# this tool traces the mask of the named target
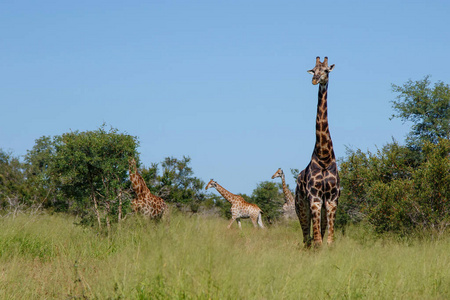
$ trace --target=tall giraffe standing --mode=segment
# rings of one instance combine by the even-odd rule
[[[282,186],[285,200],[283,207],[284,217],[288,218],[295,215],[295,204],[294,197],[291,192],[287,186],[285,182],[285,176],[283,171],[280,167],[274,174],[272,177],[272,179],[279,177],[281,177],[282,182]]]
[[[250,218],[255,228],[258,224],[260,228],[264,228],[261,217],[262,210],[255,204],[249,203],[244,200],[241,196],[233,194],[225,189],[212,179],[211,179],[205,188],[205,190],[211,187],[216,189],[224,198],[232,204],[231,209],[232,217],[231,221],[228,226],[229,229],[235,220],[236,220],[238,224],[239,228],[241,228],[240,218]]]
[[[145,216],[149,217],[153,219],[160,219],[163,215],[167,209],[167,205],[162,198],[156,196],[151,193],[142,177],[138,172],[136,166],[136,162],[134,158],[129,159],[129,168],[130,180],[132,183],[133,188],[137,196],[138,197],[132,200],[132,207],[135,212],[141,212]]]
[[[332,244],[334,237],[334,227],[335,217],[340,191],[340,183],[333,146],[329,130],[327,111],[327,95],[329,74],[334,68],[334,64],[328,67],[328,59],[326,56],[322,64],[319,57],[317,57],[315,67],[307,72],[313,75],[312,82],[313,85],[319,84],[316,124],[316,140],[314,150],[309,165],[298,175],[295,200],[296,209],[303,233],[304,246],[309,247],[311,244],[310,227],[312,218],[314,245],[317,247],[322,245],[322,240],[324,236],[326,227],[328,226],[328,233],[327,244]]]

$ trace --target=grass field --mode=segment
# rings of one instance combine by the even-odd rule
[[[168,222],[154,224],[138,217],[129,217],[108,236],[96,234],[94,230],[75,225],[76,219],[61,215],[41,215],[0,218],[0,299],[450,299],[450,237],[415,239],[399,242],[392,239],[374,239],[361,228],[349,228],[345,235],[338,233],[335,245],[330,248],[326,246],[319,250],[305,250],[300,246],[301,234],[298,222],[277,225],[264,230],[253,229],[248,221],[243,220],[243,230],[238,230],[236,224],[229,231],[226,227],[228,221],[223,219],[173,214]]]

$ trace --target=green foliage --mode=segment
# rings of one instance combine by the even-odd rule
[[[395,141],[386,145],[375,154],[369,153],[364,153],[359,149],[355,151],[347,148],[347,158],[340,161],[340,171],[341,185],[343,188],[340,199],[340,211],[344,210],[347,215],[347,221],[358,222],[362,220],[367,214],[369,208],[374,206],[378,203],[379,199],[370,194],[375,184],[387,184],[395,180],[401,180],[410,178],[412,170],[416,163],[411,157],[410,151],[407,147],[401,146]]]
[[[25,163],[0,149],[0,203],[2,207],[10,206],[38,204],[51,211],[74,213],[82,217],[79,224],[91,225],[96,221],[100,224],[113,222],[130,211],[130,201],[134,195],[128,176],[128,159],[134,156],[139,163],[136,149],[138,145],[137,138],[120,132],[113,128],[107,130],[103,124],[98,130],[81,132],[75,131],[52,137],[44,136],[36,140],[35,144],[25,157]],[[151,192],[181,208],[187,207],[193,212],[197,212],[206,200],[213,207],[215,200],[204,193],[202,189],[204,182],[198,178],[194,177],[190,158],[183,155],[182,159],[167,157],[160,163],[163,174],[159,174],[158,163],[152,163],[150,167],[139,170]]]
[[[392,85],[393,92],[399,93],[396,101],[392,101],[394,110],[398,112],[392,116],[400,118],[404,121],[409,121],[413,122],[412,128],[407,141],[409,145],[416,148],[420,148],[423,143],[427,141],[436,144],[439,139],[450,139],[450,86],[440,81],[434,84],[434,88],[430,87],[431,83],[430,76],[425,76],[424,80],[414,81],[409,80],[402,86]]]
[[[162,174],[159,176],[159,171],[158,164],[153,163],[150,168],[141,168],[139,172],[144,179],[151,192],[161,197],[168,203],[174,204],[180,208],[188,206],[192,212],[197,212],[199,208],[207,198],[205,194],[202,190],[204,183],[202,180],[194,176],[194,172],[190,166],[191,161],[190,157],[184,156],[181,160],[173,157],[167,157],[161,162]]]
[[[399,146],[396,142],[387,145],[375,155],[370,153],[365,154],[360,151],[348,151],[348,157],[340,163],[341,182],[343,189],[340,200],[340,204],[345,221],[359,222],[365,219],[375,226],[377,232],[396,232],[404,235],[414,229],[442,228],[450,225],[448,218],[450,217],[450,177],[449,173],[450,167],[449,157],[450,149],[450,140],[441,140],[437,145],[426,143],[424,149],[425,160],[421,163],[410,159],[414,156],[409,147]]]
[[[128,158],[136,156],[137,141],[135,137],[118,133],[117,128],[106,131],[104,125],[95,131],[71,132],[55,137],[55,153],[50,170],[51,175],[64,195],[68,198],[74,199],[82,207],[87,204],[86,199],[90,199],[90,206],[94,208],[99,224],[101,224],[100,210],[104,210],[107,224],[109,220],[112,205],[120,205],[121,197],[127,180]]]
[[[413,172],[412,181],[412,188],[410,197],[412,212],[409,214],[413,222],[424,227],[429,227],[440,230],[450,226],[450,139],[443,139],[436,145],[429,142],[424,144],[423,151],[426,158],[425,162]]]
[[[410,80],[402,86],[393,85],[393,91],[400,93],[393,105],[397,113],[394,117],[399,117],[404,121],[413,121],[413,127],[407,139],[407,146],[401,146],[395,141],[386,145],[375,153],[347,150],[347,157],[340,162],[341,183],[343,187],[338,215],[338,223],[345,224],[352,222],[368,221],[378,233],[391,232],[404,235],[414,232],[431,229],[441,232],[450,226],[450,136],[450,87],[442,82],[435,84],[434,89],[430,87],[429,75],[422,80],[414,82]]]
[[[204,195],[201,190],[204,184],[202,180],[193,176],[193,170],[189,165],[191,161],[190,157],[183,156],[181,160],[172,157],[168,157],[161,163],[162,169],[162,176],[159,178],[161,186],[160,193],[161,197],[170,203],[174,203],[183,204],[190,203],[191,208],[193,204],[198,204],[204,199]]]
[[[52,177],[50,171],[51,164],[56,152],[55,143],[50,136],[43,136],[35,141],[35,144],[32,149],[27,151],[27,155],[25,155],[26,169],[25,174],[27,179],[27,183],[33,191],[34,194],[44,206],[46,209],[54,209],[57,211],[67,211],[69,205],[64,196],[60,193],[55,181]]]
[[[263,212],[263,218],[268,224],[272,224],[281,216],[282,212],[281,208],[284,203],[284,198],[281,184],[269,181],[263,181],[257,185],[256,189],[254,189],[252,196],[252,201],[247,202],[254,202],[260,207]]]
[[[150,191],[154,194],[159,194],[160,187],[160,183],[158,175],[158,164],[156,163],[152,163],[150,167],[145,167],[139,168],[139,172],[142,177],[146,183]],[[131,187],[131,183],[130,181],[130,185]]]
[[[5,152],[4,150],[0,149],[0,207],[4,208],[8,206],[17,206],[20,204],[30,203],[30,199],[32,196],[32,192],[26,184],[26,179],[23,173],[23,165],[18,158],[13,156],[12,153]]]

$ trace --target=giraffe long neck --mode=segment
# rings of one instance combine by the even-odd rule
[[[324,84],[320,84],[319,88],[318,99],[317,111],[316,124],[316,141],[315,145],[314,152],[318,159],[325,162],[329,162],[334,158],[334,154],[332,142],[331,137],[329,130],[328,118],[327,109],[327,97],[328,83]]]
[[[147,186],[144,180],[137,170],[136,165],[132,165],[134,166],[130,166],[129,171],[130,180],[132,184],[132,186],[135,192],[139,198],[146,196],[150,191]]]
[[[284,172],[281,177],[282,181],[283,192],[284,194],[286,203],[289,203],[294,202],[294,199],[291,192],[288,188],[285,182],[285,179]]]
[[[235,195],[228,191],[224,188],[218,184],[216,182],[216,190],[228,201],[232,204],[236,202],[234,198],[235,198]]]

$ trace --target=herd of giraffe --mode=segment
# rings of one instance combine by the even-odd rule
[[[297,179],[297,184],[294,197],[286,185],[284,174],[280,167],[271,178],[281,177],[285,202],[283,209],[286,215],[293,214],[294,210],[299,220],[303,234],[303,240],[305,247],[310,247],[313,241],[315,247],[321,247],[326,228],[328,228],[327,244],[332,244],[334,237],[334,225],[337,206],[340,193],[340,183],[334,151],[328,124],[327,105],[327,97],[329,73],[333,70],[334,64],[328,67],[328,58],[325,57],[323,63],[317,56],[315,67],[307,72],[313,75],[312,84],[319,85],[316,125],[316,139],[314,149],[309,163],[305,169],[300,172]],[[130,180],[137,197],[132,202],[133,211],[139,212],[153,219],[160,219],[167,210],[167,205],[163,199],[152,194],[146,185],[144,179],[138,173],[135,160],[130,158]],[[232,204],[231,208],[232,218],[227,228],[230,228],[235,219],[241,229],[240,218],[250,218],[254,226],[264,228],[261,217],[262,210],[255,204],[246,202],[242,197],[231,193],[211,179],[205,189],[214,188],[228,201]],[[313,234],[311,238],[311,222]]]

